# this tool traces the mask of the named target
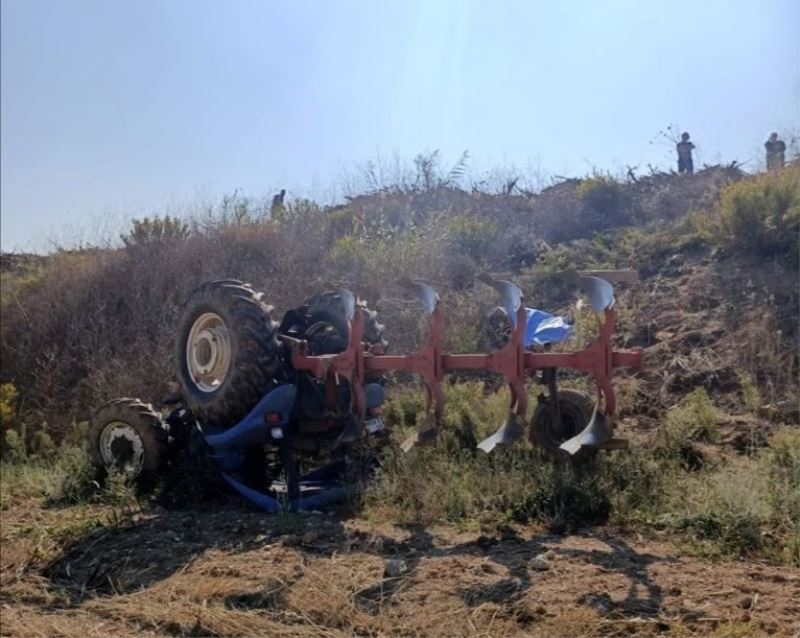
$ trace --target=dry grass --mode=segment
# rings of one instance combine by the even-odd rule
[[[146,519],[108,540],[98,536],[81,544],[111,564],[113,586],[85,590],[80,587],[86,572],[79,567],[70,576],[34,569],[3,585],[3,636],[49,636],[154,635],[283,636],[539,636],[683,635],[736,635],[745,628],[790,636],[794,622],[792,592],[800,587],[798,574],[747,564],[713,565],[678,559],[660,542],[630,539],[618,534],[585,534],[564,538],[546,535],[536,528],[509,528],[504,539],[454,531],[449,527],[411,528],[317,519],[315,537],[299,546],[293,538],[271,535],[269,518],[232,511],[192,516],[206,525],[199,551],[186,552],[171,535],[185,532],[187,517],[163,513],[156,522]],[[245,526],[240,546],[225,539],[224,522],[235,519]],[[540,552],[548,552],[552,567],[546,572],[531,571],[526,563]],[[396,578],[383,575],[387,559],[404,559],[408,571]],[[154,560],[160,561],[157,575],[140,568]],[[137,553],[135,562],[123,558],[135,546]],[[757,601],[745,609],[740,602],[747,596]],[[156,525],[143,537],[141,526]]]

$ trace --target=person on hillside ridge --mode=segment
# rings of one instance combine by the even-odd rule
[[[676,144],[676,146],[678,157],[678,173],[680,174],[684,173],[691,174],[693,173],[693,163],[692,152],[695,146],[690,140],[690,136],[688,132],[684,132],[681,136],[681,141]]]
[[[280,218],[285,210],[284,201],[286,193],[286,189],[281,189],[280,192],[273,196],[272,202],[270,210],[270,214],[271,218],[275,219]]]
[[[766,155],[766,163],[768,172],[784,168],[785,162],[785,154],[786,146],[785,142],[779,139],[777,133],[773,132],[765,143]]]

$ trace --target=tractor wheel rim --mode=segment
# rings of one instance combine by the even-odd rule
[[[230,370],[232,349],[229,331],[223,319],[215,313],[208,312],[201,315],[194,321],[187,340],[186,351],[186,359],[189,376],[196,387],[203,393],[211,393],[217,390],[225,380]]]
[[[140,435],[130,424],[119,421],[114,421],[107,424],[103,429],[100,436],[99,447],[103,462],[108,467],[113,467],[126,473],[137,474],[141,471],[144,461],[144,444]]]

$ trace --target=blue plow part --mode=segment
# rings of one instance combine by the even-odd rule
[[[524,346],[528,348],[534,345],[542,345],[560,343],[568,340],[573,335],[573,326],[568,323],[564,317],[556,316],[538,309],[526,308],[526,328],[524,336]]]
[[[369,383],[365,385],[365,397],[366,409],[369,410],[378,407],[383,404],[385,396],[385,391],[383,385],[376,383]]]
[[[284,500],[283,502],[274,497],[248,487],[241,483],[231,476],[223,472],[222,475],[226,482],[247,500],[260,509],[269,513],[275,513],[286,510],[293,511],[310,510],[317,509],[340,502],[345,499],[349,489],[341,485],[334,486],[315,492],[311,495],[288,502]]]
[[[255,445],[262,445],[270,441],[270,429],[274,427],[283,427],[288,423],[292,408],[296,399],[297,389],[295,385],[288,384],[279,386],[264,396],[250,413],[241,421],[233,427],[218,434],[211,434],[204,437],[207,444],[213,448],[215,452],[224,452],[241,449]],[[280,420],[267,424],[264,417],[268,413],[276,413],[280,415]]]
[[[217,454],[210,452],[209,456],[216,466],[221,472],[235,472],[241,470],[245,457],[243,453],[238,451],[232,451],[227,453]]]

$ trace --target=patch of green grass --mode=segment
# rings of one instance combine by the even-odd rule
[[[696,388],[682,400],[680,404],[668,412],[664,426],[664,432],[669,445],[678,445],[683,441],[703,441],[714,442],[718,440],[718,416],[716,408],[704,388]]]
[[[54,453],[46,456],[35,454],[20,462],[3,462],[0,471],[0,504],[4,509],[31,498],[43,500],[47,505],[56,507],[87,504],[99,504],[128,509],[138,502],[135,483],[125,474],[112,472],[103,477],[92,464],[83,448],[63,445]]]
[[[742,403],[747,410],[752,414],[757,414],[762,402],[759,389],[751,374],[739,371],[738,374],[740,383]]]
[[[448,521],[466,528],[484,527],[516,521],[537,520],[558,531],[610,521],[623,525],[650,526],[673,531],[690,551],[709,557],[725,558],[743,555],[756,555],[796,564],[800,536],[793,524],[800,510],[800,435],[794,427],[778,433],[765,451],[749,456],[728,458],[722,455],[717,463],[691,467],[684,462],[685,446],[696,443],[712,444],[718,440],[718,410],[705,392],[697,389],[668,413],[662,427],[651,435],[632,442],[631,449],[599,453],[595,458],[577,467],[549,462],[526,442],[487,455],[475,449],[476,442],[491,432],[505,415],[507,396],[503,392],[487,395],[479,382],[449,384],[446,426],[435,445],[405,454],[398,450],[399,443],[422,418],[421,406],[409,394],[390,399],[386,416],[395,426],[396,446],[389,447],[378,481],[367,489],[364,499],[365,514],[372,518],[419,524]],[[764,540],[766,533],[775,541]]]
[[[731,458],[722,466],[694,473],[678,472],[666,485],[668,491],[665,515],[673,528],[685,533],[694,544],[695,550],[708,556],[727,557],[756,554],[790,564],[800,565],[800,431],[790,426],[776,432],[770,445],[757,455]]]

